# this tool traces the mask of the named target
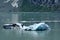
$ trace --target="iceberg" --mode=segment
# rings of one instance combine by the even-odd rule
[[[50,30],[49,24],[48,26],[46,23],[36,23],[32,25],[26,26],[21,23],[16,23],[14,24],[4,24],[3,27],[5,29],[11,29],[17,27],[18,27],[22,30],[29,31],[41,31]]]

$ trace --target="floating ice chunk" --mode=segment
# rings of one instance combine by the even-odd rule
[[[29,31],[27,30],[35,31],[39,31],[50,30],[50,28],[47,24],[43,23],[37,23],[39,24],[34,24],[27,27],[30,27],[25,30]]]
[[[12,1],[11,4],[12,6],[17,8],[18,6],[18,1],[20,0],[8,0],[4,1],[4,3],[8,3],[8,2]]]
[[[39,31],[50,30],[49,24],[48,26],[46,23],[36,23],[32,25],[26,26],[25,26],[21,23],[18,23],[14,24],[6,24],[2,26],[6,29],[7,27],[7,29],[11,29],[11,27],[15,27],[13,28],[18,27],[20,27],[20,29],[28,31]]]
[[[11,4],[12,6],[17,8],[18,6],[18,1],[20,0],[14,0]]]
[[[12,6],[17,8],[18,7],[18,3],[11,3]]]

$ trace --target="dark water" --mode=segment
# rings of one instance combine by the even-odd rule
[[[1,26],[0,26],[0,40],[60,40],[60,22],[46,22],[51,27],[51,30],[49,31],[47,30],[47,31],[24,31],[19,29],[4,29],[2,27],[3,24],[5,24],[5,23],[16,23],[16,22],[20,22],[21,20],[26,20],[29,21],[29,18],[32,21],[32,20],[35,21],[34,19],[36,19],[38,21],[40,20],[41,21],[41,20],[47,20],[47,19],[45,19],[44,17],[47,17],[48,18],[48,20],[54,20],[55,19],[55,20],[59,20],[59,14],[58,13],[55,13],[56,14],[53,13],[49,15],[49,14],[46,13],[41,13],[41,14],[39,13],[39,16],[35,16],[38,15],[38,13],[37,14],[36,13],[34,15],[32,14],[32,15],[31,14],[27,14],[27,13],[25,14],[24,13],[22,14],[22,13],[18,13],[16,14],[16,13],[4,13],[4,14],[0,13],[0,24]],[[30,24],[33,24],[33,22],[31,22],[31,23],[29,22],[29,23],[26,23],[26,24],[24,23],[26,25],[30,25]],[[43,17],[41,19],[38,20],[39,17]],[[45,16],[43,16],[44,14]],[[55,15],[54,17],[53,15]],[[48,15],[48,16],[45,15]],[[26,15],[28,15],[26,16]],[[34,18],[32,19],[32,18]],[[55,18],[53,19],[53,18]],[[57,14],[57,15],[56,15]],[[31,15],[31,16],[30,16]],[[33,16],[32,16],[33,15]],[[25,17],[24,16],[25,16]],[[56,18],[57,17],[57,18]]]

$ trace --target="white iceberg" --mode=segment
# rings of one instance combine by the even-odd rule
[[[45,23],[36,23],[32,25],[26,26],[22,25],[24,24],[18,23],[14,23],[16,24],[4,24],[3,27],[5,29],[11,29],[13,26],[13,28],[18,27],[22,30],[31,31],[39,31],[50,30],[50,27]]]

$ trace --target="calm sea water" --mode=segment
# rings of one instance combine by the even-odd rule
[[[38,17],[41,17],[42,16],[42,18],[44,18],[45,16],[43,17],[43,15],[46,15],[46,14],[41,15],[41,16],[39,15],[39,16],[36,16],[36,14],[35,15],[32,14],[31,16],[29,16],[30,14],[28,15],[28,14],[25,14],[23,15],[23,14],[19,14],[19,13],[17,14],[16,13],[4,13],[4,14],[0,13],[0,24],[1,26],[0,26],[0,40],[60,40],[60,22],[46,22],[51,27],[51,30],[49,31],[47,30],[47,31],[24,31],[19,29],[3,29],[2,25],[6,23],[16,23],[16,22],[20,22],[21,20],[26,20],[29,21],[29,19],[34,21],[40,21],[38,20]],[[53,17],[50,16],[48,16],[50,20],[51,19],[51,20],[54,20]],[[30,23],[30,22],[28,23],[28,22],[26,24],[24,23],[25,25],[30,25],[30,24],[33,24],[33,22]],[[43,20],[43,19],[40,19],[40,20]],[[59,15],[58,16],[56,15],[58,17]],[[36,19],[36,20],[33,19]],[[32,18],[34,18],[32,19]],[[51,14],[52,15],[52,14]],[[54,14],[55,15],[55,14]],[[27,15],[27,16],[26,15]],[[33,15],[33,16],[32,15]],[[25,16],[25,17],[24,16]],[[32,16],[32,17],[31,16]],[[45,19],[44,19],[45,20]],[[35,23],[36,23],[36,22]]]

